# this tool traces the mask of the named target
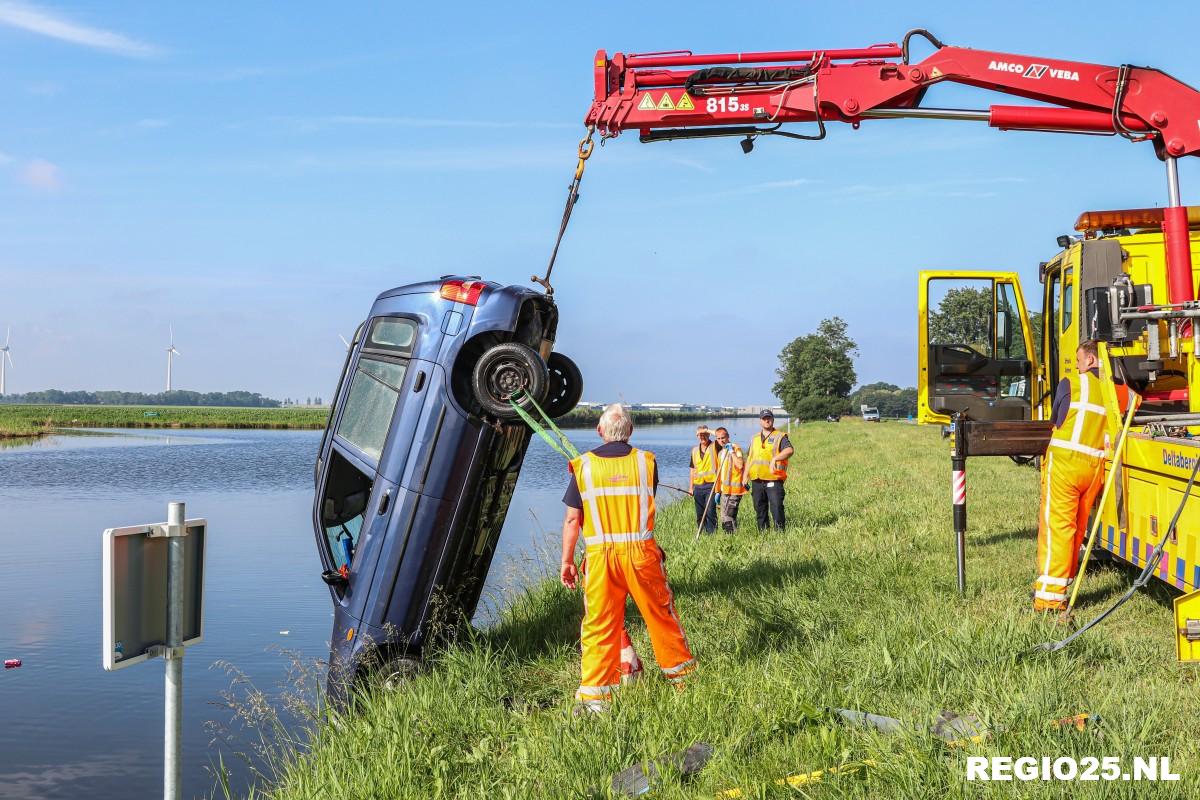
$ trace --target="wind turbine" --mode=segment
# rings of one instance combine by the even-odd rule
[[[173,356],[182,354],[175,348],[173,337],[173,326],[169,326],[170,334],[170,344],[167,350],[168,359],[167,360],[166,387],[166,391],[169,392],[172,390],[172,372]]]
[[[0,347],[0,396],[5,394],[5,365],[6,359],[9,366],[12,366],[12,362],[10,350],[11,326],[8,326],[4,347]]]

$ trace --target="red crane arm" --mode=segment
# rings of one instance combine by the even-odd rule
[[[597,53],[594,63],[595,96],[584,122],[607,138],[629,129],[639,129],[643,141],[711,136],[746,136],[743,147],[748,153],[756,136],[770,134],[813,139],[825,136],[825,122],[847,122],[857,127],[864,119],[905,117],[974,120],[1002,129],[1074,133],[1120,134],[1133,141],[1150,141],[1167,164],[1169,197],[1163,220],[1170,300],[1175,303],[1193,301],[1195,295],[1186,212],[1179,198],[1176,158],[1200,155],[1200,92],[1161,71],[1147,67],[1111,66],[947,46],[923,29],[908,32],[901,43],[881,44],[859,49],[791,51],[697,55],[685,51],[645,54]],[[1037,101],[1047,105],[994,105],[978,110],[926,108],[920,105],[928,87],[941,82],[958,83]],[[910,63],[908,44],[917,35],[933,44],[935,51],[919,63]],[[784,123],[818,123],[814,134],[780,129]]]
[[[979,120],[997,128],[1062,132],[1114,133],[1114,105],[1120,100],[1120,121],[1126,131],[1155,141],[1162,155],[1200,155],[1200,92],[1158,70],[1142,67],[1117,67],[940,45],[920,63],[908,63],[899,44],[883,44],[861,49],[696,55],[686,52],[639,55],[597,53],[595,63],[595,97],[585,121],[606,136],[638,128],[647,139],[688,137],[687,129],[708,128],[692,135],[738,135],[749,130],[718,131],[723,126],[755,126],[822,121],[857,123],[877,117],[923,117]],[[919,105],[927,88],[941,82],[953,82],[1043,102],[1052,106],[991,105],[987,110],[925,109]],[[646,135],[656,129],[676,129],[677,135]]]

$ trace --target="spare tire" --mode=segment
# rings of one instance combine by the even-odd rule
[[[546,364],[537,352],[526,346],[518,343],[503,343],[490,348],[483,353],[473,368],[471,380],[472,391],[483,410],[487,413],[501,419],[513,419],[519,416],[509,403],[509,398],[519,390],[523,390],[540,404],[545,397],[549,377]],[[522,407],[531,408],[526,402]]]
[[[581,372],[576,364],[571,359],[560,353],[555,352],[550,354],[547,364],[549,375],[549,386],[546,399],[543,407],[549,417],[554,418],[562,417],[574,409],[582,397],[583,387],[583,380]]]

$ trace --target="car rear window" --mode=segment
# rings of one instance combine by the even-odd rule
[[[411,352],[417,329],[416,324],[410,320],[399,318],[380,318],[373,323],[365,346],[370,349],[379,349],[393,351],[407,354]]]
[[[406,369],[406,364],[365,357],[360,357],[337,429],[338,435],[377,462],[380,458],[397,402]]]

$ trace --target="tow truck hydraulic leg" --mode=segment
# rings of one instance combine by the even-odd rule
[[[953,523],[956,539],[957,575],[957,585],[960,596],[965,596],[966,586],[965,553],[965,546],[967,522],[966,503],[966,458],[952,457],[952,481]]]

